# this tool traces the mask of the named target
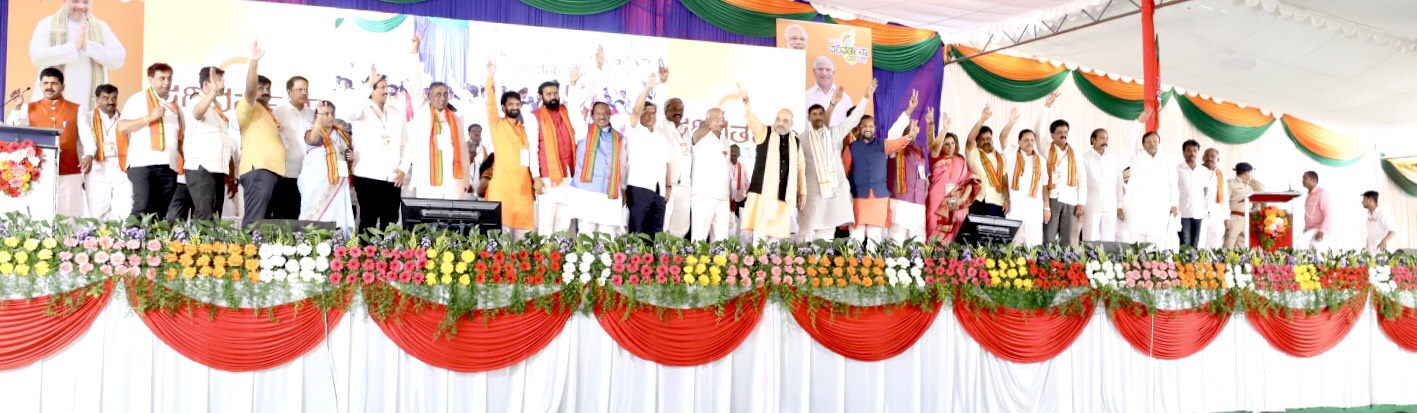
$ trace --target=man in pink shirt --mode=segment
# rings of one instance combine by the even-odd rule
[[[1319,249],[1325,245],[1325,237],[1330,230],[1331,220],[1327,219],[1329,215],[1329,201],[1326,191],[1318,186],[1318,174],[1313,171],[1308,171],[1303,174],[1302,184],[1309,191],[1305,201],[1305,218],[1304,233],[1310,240],[1310,248]]]

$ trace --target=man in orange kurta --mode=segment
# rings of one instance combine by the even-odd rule
[[[530,170],[531,158],[526,130],[520,119],[521,97],[515,92],[508,92],[501,95],[501,110],[505,117],[498,117],[498,103],[487,98],[488,124],[495,154],[492,177],[487,190],[488,201],[501,202],[503,230],[518,240],[535,227],[534,196],[533,192],[541,186],[539,181],[533,181]],[[496,69],[495,63],[489,61],[486,91],[496,91],[494,77]]]
[[[83,178],[79,161],[78,134],[78,123],[79,105],[63,98],[64,78],[63,72],[50,66],[40,72],[40,87],[44,98],[29,104],[24,103],[25,99],[15,98],[14,110],[10,117],[12,125],[59,129],[61,133],[59,137],[60,154],[59,159],[59,174],[57,181],[56,213],[63,216],[78,217],[83,215],[86,203],[83,193]],[[12,97],[21,91],[16,90]]]

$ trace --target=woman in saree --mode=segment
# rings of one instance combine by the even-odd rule
[[[348,124],[334,119],[334,105],[325,101],[317,106],[315,123],[305,136],[307,146],[302,171],[297,180],[302,198],[299,220],[331,222],[348,234],[359,226],[353,211],[354,207],[350,174],[350,165],[354,159]]]
[[[927,127],[931,157],[930,180],[926,207],[927,217],[927,235],[932,239],[938,238],[943,243],[953,242],[966,215],[979,189],[979,184],[969,169],[965,158],[959,154],[959,145],[957,135],[946,131],[941,137],[934,125],[934,107],[927,110]],[[940,131],[948,130],[950,122],[948,115],[944,115]]]

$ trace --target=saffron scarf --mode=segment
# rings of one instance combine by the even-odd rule
[[[611,140],[613,146],[607,188],[608,199],[618,199],[620,194],[620,185],[622,170],[621,164],[623,143],[622,135],[610,127]],[[579,179],[581,183],[592,183],[600,138],[598,128],[591,127],[585,140],[587,144],[582,161],[583,169]]]
[[[105,129],[102,124],[102,114],[98,109],[94,109],[93,112],[91,126],[96,142],[95,160],[102,162],[106,161],[107,157],[104,147]],[[117,156],[120,170],[127,172],[128,133],[116,130],[116,120],[121,118],[119,114],[115,114],[115,128]]]
[[[58,46],[69,42],[68,30],[69,16],[68,7],[61,7],[50,19],[49,46]],[[104,44],[103,32],[97,20],[90,11],[86,16],[86,21],[88,28],[87,41],[96,44]],[[97,62],[90,59],[91,71],[91,87],[106,83],[103,67]]]
[[[560,139],[570,139],[573,133],[570,129],[571,123],[568,112],[564,106],[554,112],[548,109],[544,105],[535,111],[539,129],[541,146],[545,149],[541,152],[542,161],[541,166],[546,169],[546,173],[553,183],[558,184],[567,176],[575,174],[575,165],[562,165],[559,153],[559,147]],[[571,141],[572,157],[575,150],[575,144]],[[560,120],[559,126],[555,121]]]
[[[1076,164],[1073,151],[1070,144],[1066,150],[1066,156],[1068,164],[1068,177],[1067,186],[1077,186],[1077,173]],[[1056,188],[1056,184],[1051,180],[1056,167],[1058,150],[1056,145],[1050,145],[1048,160],[1049,183],[1048,184],[1049,189]]]
[[[340,152],[331,140],[329,131],[325,130],[320,132],[323,145],[326,151],[325,157],[327,169],[327,176],[330,184],[334,184],[338,183],[339,179],[337,167],[337,152]],[[352,147],[351,139],[341,131],[336,130],[336,133],[340,136],[345,148]],[[351,170],[353,165],[347,165]]]
[[[992,154],[994,157],[992,163],[988,154],[984,153],[982,149],[975,149],[979,152],[979,157],[990,186],[994,187],[997,191],[1004,192],[1003,171],[1004,163],[1002,157],[997,151]],[[997,162],[997,166],[993,165]]]
[[[909,192],[907,187],[909,176],[912,171],[907,171],[907,157],[913,154],[919,155],[918,149],[914,144],[910,144],[903,150],[894,156],[895,178],[893,193],[899,194]]]
[[[431,124],[429,142],[430,166],[430,185],[435,186],[442,186],[442,155],[441,150],[437,148],[436,138],[441,132],[441,125],[438,121],[437,111],[430,103],[429,107]],[[449,128],[453,158],[453,169],[452,173],[455,178],[463,177],[463,160],[460,142],[460,125],[457,124],[456,119],[451,110],[444,109],[444,114],[446,122]]]
[[[176,167],[178,175],[183,175],[185,170],[185,159],[183,154],[184,132],[184,122],[180,113],[176,108],[161,101],[154,89],[149,88],[147,96],[147,107],[150,113],[160,105],[162,105],[169,111],[177,115],[178,120],[177,141],[177,165]],[[151,145],[151,149],[155,151],[165,151],[165,133],[166,129],[165,120],[161,118],[148,124]]]
[[[1032,160],[1032,177],[1028,196],[1033,197],[1037,197],[1041,169],[1039,163],[1039,156],[1031,156]],[[1022,150],[1017,152],[1017,157],[1012,180],[1012,190],[1017,191],[1019,188],[1019,179],[1023,172],[1025,156]]]
[[[1223,202],[1222,194],[1224,194],[1224,182],[1223,173],[1217,168],[1215,171],[1217,183],[1216,184],[1216,189],[1215,204],[1222,204]]]

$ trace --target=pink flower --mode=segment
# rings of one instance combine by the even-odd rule
[[[110,257],[109,262],[114,265],[120,265],[125,264],[127,260],[125,255],[121,252],[114,252]]]
[[[655,267],[655,272],[657,276],[666,276],[669,272],[669,267],[665,266],[661,266]]]
[[[642,255],[641,262],[644,263],[649,263],[653,261],[653,255],[649,253],[645,253]]]
[[[74,269],[74,265],[69,262],[62,262],[59,266],[59,273],[62,275],[71,275]]]
[[[161,250],[162,244],[157,240],[149,240],[146,244],[146,250],[153,252],[157,252]]]
[[[771,273],[774,277],[778,277],[781,276],[782,270],[781,272],[781,267],[777,267],[775,266],[771,268]]]
[[[737,277],[730,275],[724,279],[724,282],[728,285],[733,285],[737,284]]]
[[[972,278],[978,276],[978,269],[972,267],[968,269],[967,273],[968,277]]]
[[[421,273],[413,273],[411,282],[415,284],[422,284],[425,280],[425,276]]]
[[[662,266],[666,266],[670,265],[672,261],[670,257],[667,255],[662,255],[660,256],[659,257],[659,264]]]
[[[364,271],[362,274],[363,283],[368,284],[372,284],[376,279],[375,273],[368,271]]]
[[[94,269],[93,265],[87,262],[83,262],[78,265],[79,272],[82,274],[88,274],[92,273]]]
[[[771,261],[773,265],[780,265],[782,264],[782,260],[780,256],[775,255],[771,257]]]
[[[739,256],[735,253],[732,253],[728,255],[728,260],[730,263],[734,263],[736,264],[739,260]]]
[[[637,256],[630,256],[629,259],[629,263],[632,269],[633,268],[637,268],[641,262],[640,256],[636,255]]]
[[[337,272],[343,270],[345,265],[344,261],[337,259],[331,260],[330,265],[330,270]]]
[[[755,257],[753,256],[747,256],[745,257],[744,258],[744,265],[748,265],[749,266],[753,265],[755,261]]]
[[[796,283],[801,284],[805,284],[806,282],[806,277],[802,275],[800,275],[795,278]]]
[[[378,271],[387,271],[389,267],[387,263],[383,261],[382,261],[375,263],[375,269]]]
[[[781,284],[782,278],[782,277],[778,275],[774,275],[771,279],[772,284],[776,285]]]
[[[404,271],[399,274],[398,281],[402,283],[409,283],[413,278],[413,274],[408,271]]]
[[[134,267],[139,266],[142,262],[142,257],[137,254],[129,255],[128,265]]]
[[[668,282],[668,278],[666,275],[662,274],[658,274],[655,278],[656,282],[660,284],[664,284]]]
[[[610,281],[613,286],[619,286],[623,283],[623,279],[621,275],[617,274],[612,276]]]
[[[64,245],[69,248],[73,248],[77,246],[78,244],[78,240],[72,237],[66,237],[64,241]]]
[[[113,270],[112,266],[105,264],[100,267],[100,271],[107,276],[112,276],[113,274]]]
[[[134,239],[129,239],[126,243],[126,249],[131,249],[129,250],[138,249],[141,245],[141,244],[138,240]]]
[[[387,249],[381,251],[380,255],[386,259],[392,259],[397,257],[398,256],[398,252],[394,250],[387,250]]]
[[[128,276],[129,275],[133,277],[137,277],[141,275],[142,274],[142,270],[140,268],[136,267],[130,267]]]
[[[640,267],[636,261],[633,256],[629,264],[630,265],[625,266],[626,270],[631,273],[636,273],[640,271]]]
[[[936,278],[932,276],[929,276],[925,277],[925,283],[928,285],[937,283],[936,282]],[[939,281],[943,282],[945,280],[941,279]]]
[[[353,273],[349,273],[351,274],[346,275],[344,282],[347,283],[354,283],[359,281],[359,274]]]
[[[612,265],[612,272],[615,273],[619,274],[620,273],[624,273],[626,268],[624,264],[619,262],[616,262],[616,263]]]
[[[114,272],[115,272],[120,275],[126,274],[128,271],[128,267],[122,264],[118,264],[114,266]]]
[[[624,263],[626,259],[626,254],[622,252],[618,252],[614,254],[613,253],[612,259],[613,257],[613,263],[620,264],[620,263]]]
[[[762,270],[757,270],[756,273],[756,277],[760,282],[765,279],[767,275],[766,271]]]
[[[150,279],[155,279],[157,274],[157,269],[155,268],[148,268],[146,271],[146,278]]]
[[[371,246],[365,246],[364,249],[364,255],[369,256],[374,256],[376,249],[374,246],[370,245]]]
[[[74,255],[70,252],[66,251],[61,251],[58,255],[61,261],[69,261],[73,256]]]
[[[405,267],[403,262],[395,260],[389,263],[388,268],[389,269],[396,272],[403,271]]]
[[[95,263],[101,264],[109,261],[109,257],[108,252],[104,251],[98,251],[94,256]]]
[[[794,259],[794,264],[797,265],[802,265],[805,263],[805,259],[799,256]]]
[[[669,273],[674,277],[679,277],[681,273],[681,267],[677,266],[672,266],[668,268]]]
[[[345,246],[341,245],[336,247],[334,250],[334,255],[336,258],[340,258],[347,254],[347,249]]]
[[[640,275],[647,278],[653,274],[653,270],[651,266],[646,265],[641,267],[640,271]]]
[[[729,277],[733,277],[737,275],[738,273],[738,268],[736,267],[731,266],[727,268],[727,273]]]
[[[330,273],[329,279],[330,284],[339,284],[343,278],[343,277],[339,271],[335,271]]]
[[[113,245],[114,239],[108,236],[104,236],[98,240],[99,246],[105,249],[110,249]]]
[[[376,262],[371,259],[366,259],[363,263],[362,268],[366,271],[373,271],[377,269]]]
[[[671,279],[674,283],[678,283],[682,281],[682,277],[679,275],[675,274],[670,276],[670,281]]]
[[[640,278],[636,275],[631,275],[628,280],[630,285],[635,285],[639,284],[639,282]]]
[[[358,258],[362,256],[362,250],[356,247],[357,248],[348,248],[346,252],[351,258]]]

